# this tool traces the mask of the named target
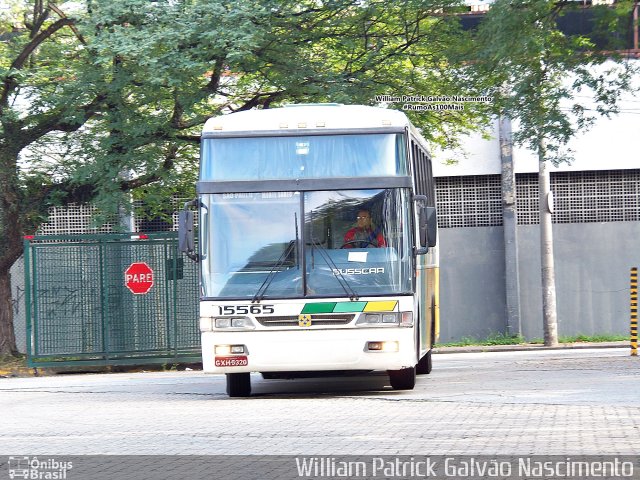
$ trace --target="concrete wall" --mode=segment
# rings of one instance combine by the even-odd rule
[[[607,223],[554,224],[554,235],[557,291],[558,330],[560,335],[587,334],[629,334],[629,269],[640,264],[640,222],[612,222]],[[441,297],[441,342],[454,341],[466,336],[483,338],[493,333],[506,331],[504,244],[502,227],[440,229]],[[518,226],[518,234],[521,313],[523,335],[529,339],[543,337],[540,277],[539,226]]]
[[[558,326],[559,335],[608,333],[629,334],[629,271],[632,266],[640,266],[640,222],[610,222],[605,223],[563,224],[554,225],[554,256],[556,267]],[[520,226],[519,231],[519,254],[521,294],[521,305],[523,332],[527,338],[542,337],[542,308],[540,278],[539,226]]]
[[[479,227],[471,228],[439,229],[440,259],[440,311],[441,325],[440,342],[454,341],[466,336],[485,338],[492,333],[504,331],[506,319],[505,314],[505,291],[504,276],[505,272],[503,227]]]
[[[21,353],[26,353],[26,316],[25,293],[24,259],[21,257],[12,267],[10,271],[11,277],[12,299],[12,303],[14,319],[14,326],[17,348]]]

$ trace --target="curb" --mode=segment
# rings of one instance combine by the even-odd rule
[[[621,341],[619,342],[606,342],[594,343],[584,342],[560,344],[557,346],[549,347],[539,344],[498,345],[482,345],[455,347],[437,347],[432,351],[439,354],[462,353],[504,352],[523,351],[542,351],[559,350],[613,348],[630,348],[629,341]]]

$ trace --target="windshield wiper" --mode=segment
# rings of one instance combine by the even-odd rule
[[[259,303],[265,296],[266,292],[276,275],[277,271],[282,267],[289,256],[295,249],[299,242],[298,230],[297,215],[298,214],[294,213],[294,219],[296,239],[289,242],[289,245],[285,248],[280,256],[273,265],[265,279],[252,299],[252,303]],[[295,263],[297,266],[297,261]]]

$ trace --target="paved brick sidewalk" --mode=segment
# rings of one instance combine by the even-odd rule
[[[0,409],[3,413],[0,445],[11,452],[29,454],[134,454],[331,455],[346,454],[395,455],[476,454],[640,455],[640,406],[640,364],[623,349],[596,349],[575,351],[482,353],[438,356],[432,375],[420,376],[415,390],[406,392],[391,391],[385,374],[331,379],[284,381],[266,381],[254,374],[254,396],[246,399],[228,399],[224,392],[224,378],[195,372],[166,372],[60,376],[0,379]]]

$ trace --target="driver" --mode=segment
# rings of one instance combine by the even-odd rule
[[[379,228],[374,228],[372,224],[370,211],[366,209],[360,209],[357,214],[356,221],[356,226],[348,230],[345,235],[343,248],[359,248],[382,247],[387,247],[386,242]]]

